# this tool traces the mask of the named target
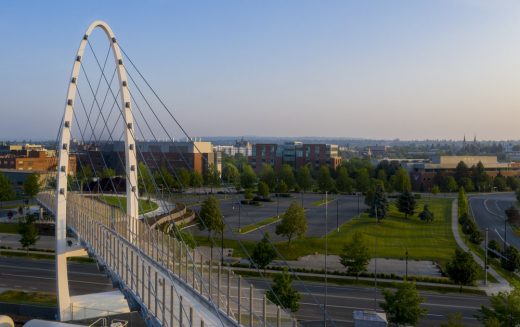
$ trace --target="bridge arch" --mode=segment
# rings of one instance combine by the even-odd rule
[[[70,296],[67,272],[67,254],[69,250],[66,239],[67,187],[67,179],[69,172],[69,155],[72,123],[74,116],[74,106],[77,90],[77,83],[82,64],[82,60],[89,37],[96,28],[100,28],[104,32],[110,43],[118,74],[120,92],[120,107],[123,112],[125,136],[125,154],[127,213],[127,223],[130,234],[130,242],[134,242],[137,236],[138,202],[137,161],[135,139],[133,129],[132,103],[127,80],[127,76],[121,51],[116,38],[111,28],[105,21],[93,21],[87,29],[81,41],[75,57],[71,77],[69,82],[65,107],[60,129],[60,137],[58,167],[56,189],[56,205],[55,209],[56,223],[56,281],[58,304],[58,318],[62,321],[70,319]]]

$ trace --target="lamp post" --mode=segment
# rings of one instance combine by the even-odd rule
[[[336,218],[337,232],[339,232],[339,196],[336,200]]]
[[[356,192],[357,196],[357,206],[358,218],[360,214],[360,193],[358,192]]]
[[[324,326],[326,327],[327,325],[326,313],[327,307],[328,283],[327,285],[328,280],[327,267],[328,244],[328,239],[327,235],[328,229],[328,193],[326,190],[325,195],[325,256],[324,260],[325,264],[325,290],[324,311]]]
[[[485,241],[485,285],[489,284],[488,283],[488,228],[486,228]]]
[[[408,250],[406,250],[405,257],[406,264],[405,269],[405,278],[407,281],[408,271]]]

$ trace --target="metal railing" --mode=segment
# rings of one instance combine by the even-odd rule
[[[181,241],[155,228],[150,228],[142,221],[132,221],[123,211],[99,201],[94,197],[81,195],[69,192],[67,196],[67,226],[75,231],[99,262],[107,268],[123,285],[126,291],[131,293],[147,310],[149,315],[156,319],[162,326],[191,325],[210,325],[215,322],[205,321],[204,315],[196,310],[203,303],[205,309],[216,310],[218,315],[224,315],[231,323],[246,326],[275,326],[280,327],[296,326],[296,320],[287,312],[267,299],[264,291],[255,288],[246,281],[232,272],[230,268],[212,260],[196,250],[192,250]],[[51,212],[55,206],[55,197],[53,192],[41,192],[37,200]],[[131,223],[136,224],[135,228],[130,228]],[[131,230],[135,230],[137,235],[132,235]],[[219,324],[227,324],[221,320]]]

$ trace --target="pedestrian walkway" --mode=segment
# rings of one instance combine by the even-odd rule
[[[452,231],[455,239],[458,245],[463,251],[470,252],[477,263],[484,269],[485,265],[484,261],[477,255],[470,251],[469,247],[465,244],[460,234],[458,226],[458,206],[457,199],[454,199],[452,203]],[[508,281],[500,275],[490,266],[488,268],[488,273],[494,277],[499,283],[488,283],[488,285],[478,285],[483,290],[489,295],[495,294],[501,291],[508,291],[512,289]]]

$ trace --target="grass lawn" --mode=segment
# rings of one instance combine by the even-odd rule
[[[0,293],[0,302],[4,302],[20,304],[36,304],[50,306],[55,306],[57,302],[55,294],[40,292],[29,292],[10,290]]]
[[[18,224],[16,223],[0,223],[0,233],[4,233],[17,234],[18,232]]]
[[[243,227],[238,230],[239,233],[244,234],[255,230],[261,227],[281,220],[281,218],[277,216],[272,217],[266,218],[256,223],[250,224]]]
[[[389,215],[376,226],[375,219],[368,217],[365,213],[359,218],[354,219],[342,225],[339,232],[334,231],[328,234],[328,254],[340,254],[344,245],[356,231],[362,232],[367,238],[371,253],[374,253],[375,242],[377,238],[377,257],[404,259],[407,250],[410,259],[425,260],[431,260],[443,264],[451,258],[457,246],[451,231],[451,199],[438,199],[431,198],[418,200],[418,213],[422,210],[423,204],[427,204],[436,217],[432,223],[423,222],[415,215],[406,219],[396,209],[394,205],[390,205]],[[274,244],[286,260],[293,260],[305,255],[317,253],[324,253],[325,237],[308,237],[298,240],[293,240],[289,246],[287,242],[281,242]],[[230,240],[225,240],[225,247],[232,247],[235,251],[235,256],[245,257],[243,250],[238,241]],[[256,243],[243,240],[242,244],[250,254]],[[197,237],[196,241],[201,245],[208,245],[209,242],[206,237]]]
[[[104,202],[112,206],[120,208],[126,212],[126,197],[110,196],[104,195],[98,197]],[[143,214],[158,209],[158,204],[152,201],[148,201],[145,199],[139,199],[139,214]]]
[[[410,259],[425,260],[431,260],[443,263],[452,256],[457,246],[451,231],[451,199],[434,199],[418,199],[417,213],[412,217],[405,218],[403,214],[397,211],[396,207],[392,204],[386,218],[376,225],[375,219],[370,217],[364,212],[360,218],[354,219],[342,225],[339,232],[334,231],[328,234],[328,254],[340,254],[345,243],[358,231],[364,234],[368,241],[371,253],[374,253],[377,238],[377,257],[390,258],[404,258],[407,250]],[[324,252],[325,237],[319,238],[307,238],[293,241],[290,246],[285,242],[277,244],[278,249],[287,259],[294,259],[307,254]],[[425,203],[429,205],[430,211],[434,212],[435,218],[432,223],[422,222],[417,216]]]

